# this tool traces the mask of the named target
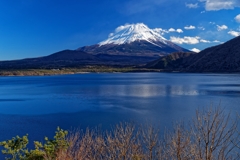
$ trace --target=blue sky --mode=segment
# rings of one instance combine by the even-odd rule
[[[217,45],[240,35],[240,0],[0,0],[0,60],[8,60],[44,56],[65,49],[76,49],[82,46],[95,44],[108,38],[108,35],[116,29],[119,25],[138,23],[143,23],[152,29],[157,29],[167,39],[187,49],[197,49],[201,50],[210,46]]]

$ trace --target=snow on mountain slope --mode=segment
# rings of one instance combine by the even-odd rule
[[[141,23],[136,23],[138,24],[127,24],[123,26],[118,27],[115,31],[114,33],[111,33],[108,39],[99,43],[100,46],[108,44],[117,44],[117,45],[129,43],[136,41],[144,40],[157,46],[161,47],[155,42],[161,42],[165,44],[168,44],[168,41],[157,32],[153,30],[148,28],[145,24]]]
[[[187,51],[188,52],[189,51],[169,41],[163,37],[162,37],[160,33],[159,33],[153,29],[149,29],[145,24],[141,23],[136,23],[138,24],[129,24],[122,26],[118,27],[115,31],[115,32],[110,34],[108,39],[97,44],[88,46],[84,46],[80,48],[76,49],[78,50],[86,52],[95,55],[106,55],[129,56],[136,56],[155,57],[164,56],[169,54],[173,52],[183,52]]]

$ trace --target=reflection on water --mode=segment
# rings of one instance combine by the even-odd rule
[[[132,86],[126,85],[116,85],[118,86],[112,85],[99,86],[99,91],[100,95],[120,96],[135,97],[140,97],[145,98],[161,96],[168,96],[187,95],[191,96],[198,95],[199,93],[195,86],[191,85],[190,86],[182,85],[166,85],[158,84],[160,85],[145,84],[141,85],[130,85]]]
[[[36,77],[0,77],[0,140],[8,138],[15,135],[28,133],[39,138],[53,134],[56,127],[60,126],[67,129],[82,126],[83,128],[88,126],[92,127],[100,124],[107,128],[111,125],[121,121],[129,120],[139,123],[143,123],[147,121],[159,125],[163,128],[180,119],[191,118],[194,114],[196,108],[208,106],[212,103],[216,105],[220,104],[229,111],[240,112],[240,75],[235,74],[200,74],[158,73],[123,73],[121,74],[88,74]]]
[[[68,113],[88,110],[93,111],[93,110],[97,111],[105,109],[128,109],[138,112],[144,110],[150,106],[156,106],[160,103],[169,107],[168,101],[176,101],[177,97],[181,97],[185,105],[189,101],[195,101],[195,104],[205,104],[201,102],[206,100],[209,104],[210,101],[222,101],[227,104],[229,100],[223,101],[224,99],[237,97],[240,93],[239,75],[215,74],[177,74],[155,73],[137,73],[129,74],[89,74],[71,75],[44,77],[0,77],[0,113],[7,114],[39,114],[62,113],[66,112]],[[198,103],[198,99],[202,99],[200,103]]]

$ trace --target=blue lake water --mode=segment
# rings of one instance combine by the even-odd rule
[[[52,76],[0,77],[0,141],[11,138],[16,135],[23,135],[28,133],[30,140],[40,140],[47,136],[53,136],[57,125],[64,129],[94,127],[101,125],[104,130],[121,121],[132,121],[138,123],[143,123],[148,122],[158,126],[162,129],[169,126],[173,123],[180,120],[190,120],[195,114],[197,108],[207,107],[211,105],[216,106],[220,104],[227,111],[231,111],[231,113],[240,112],[240,75],[236,74],[193,74],[171,73],[122,73],[112,74],[108,73],[94,74],[81,74]]]

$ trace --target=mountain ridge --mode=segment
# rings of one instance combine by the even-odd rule
[[[160,63],[156,63],[151,62],[147,64],[148,67],[158,69],[176,70],[182,72],[240,72],[240,36],[237,37],[232,39],[222,44],[204,49],[204,50],[196,54],[193,54],[189,56],[180,58],[181,59],[173,59],[168,61],[169,64],[174,64],[172,65],[166,65],[164,66],[162,65],[164,56],[156,61]]]

